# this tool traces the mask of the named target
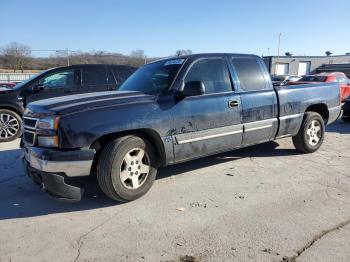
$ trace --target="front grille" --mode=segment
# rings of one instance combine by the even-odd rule
[[[38,119],[28,118],[24,117],[23,121],[25,129],[27,126],[27,128],[34,129],[36,128],[37,120]]]
[[[25,143],[30,145],[34,145],[35,143],[35,134],[34,132],[30,132],[25,130],[23,134],[23,138]]]

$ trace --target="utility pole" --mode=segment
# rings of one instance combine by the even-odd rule
[[[67,62],[67,66],[70,66],[69,54],[69,50],[67,48],[66,50]]]
[[[277,57],[277,63],[279,61],[280,51],[280,47],[281,37],[282,33],[279,33],[278,38],[278,42]]]

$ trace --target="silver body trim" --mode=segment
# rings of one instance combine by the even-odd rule
[[[237,125],[228,126],[224,127],[214,128],[206,130],[199,131],[186,133],[177,135],[175,137],[177,144],[183,144],[188,143],[205,140],[215,138],[231,135],[242,133],[243,133],[243,127],[242,123]]]
[[[34,168],[40,171],[51,173],[65,173],[69,177],[90,176],[91,168],[93,160],[75,161],[52,161],[44,160],[40,159],[29,153],[25,150],[24,155],[26,160],[32,168]]]
[[[246,129],[245,128],[245,132],[248,132],[258,130],[269,128],[273,127],[272,126],[272,124],[270,125],[268,125],[257,127]]]
[[[290,119],[297,118],[302,116],[303,118],[304,114],[305,113],[301,113],[297,114],[288,115],[284,116],[278,118],[281,120],[285,120]]]
[[[215,138],[231,135],[243,133],[263,129],[272,128],[274,123],[277,122],[277,118],[272,118],[274,119],[269,119],[242,124],[240,124],[210,129],[193,132],[183,133],[185,134],[180,134],[175,136],[176,143],[179,145],[194,142]]]

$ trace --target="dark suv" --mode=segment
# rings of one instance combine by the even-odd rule
[[[55,97],[68,95],[111,90],[116,90],[136,69],[129,66],[97,64],[86,64],[84,65],[75,65],[50,69],[36,76],[13,87],[0,87],[0,142],[6,142],[11,141],[19,137],[21,133],[22,120],[21,118],[25,108],[28,103],[39,100]]]

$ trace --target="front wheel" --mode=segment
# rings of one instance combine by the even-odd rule
[[[18,138],[21,134],[21,129],[22,121],[19,115],[16,113],[12,111],[4,109],[0,109],[0,142],[9,142],[14,140]]]
[[[306,153],[310,153],[314,152],[319,149],[323,142],[324,138],[325,130],[325,126],[323,118],[319,114],[315,112],[306,112],[300,129],[297,135],[292,137],[293,143],[296,149],[301,152]]]
[[[125,136],[112,141],[103,148],[97,166],[97,177],[100,187],[105,194],[113,200],[122,201],[122,202],[135,200],[145,194],[151,187],[155,179],[157,172],[157,167],[156,154],[153,146],[146,140],[136,136]]]

